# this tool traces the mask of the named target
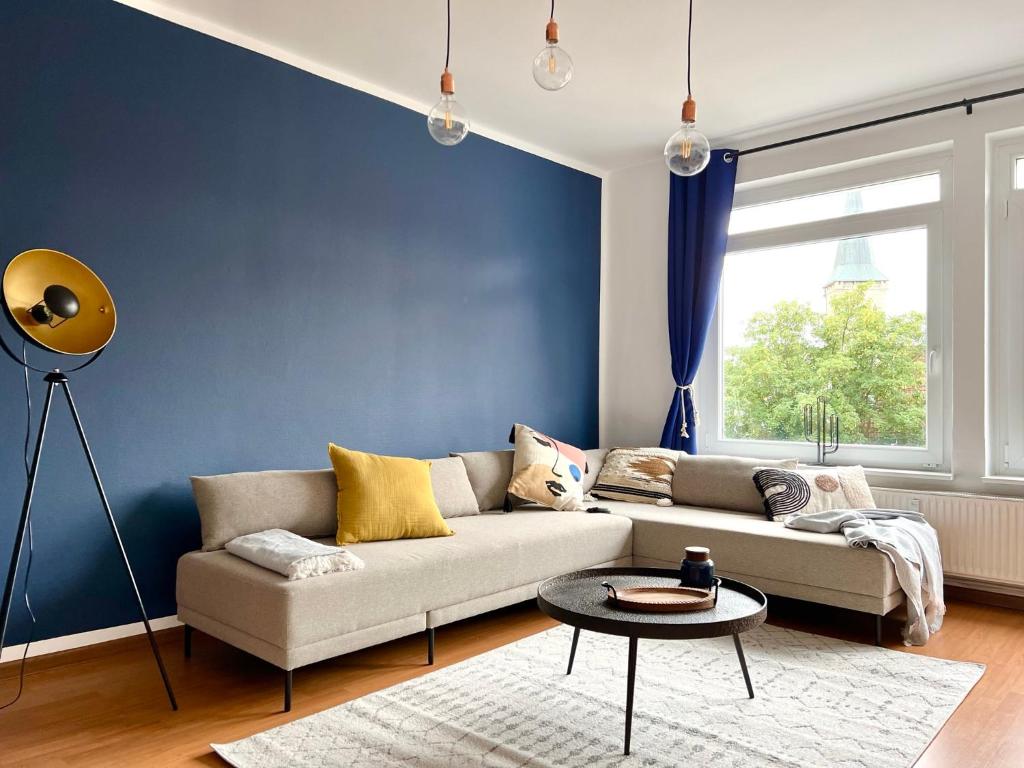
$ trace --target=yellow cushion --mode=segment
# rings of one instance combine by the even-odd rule
[[[329,454],[335,471],[338,487],[337,515],[338,519],[337,544],[342,545],[368,541],[449,536],[454,534],[442,517],[433,494],[430,473],[430,462],[410,458],[390,457],[348,450],[332,443],[329,447]]]

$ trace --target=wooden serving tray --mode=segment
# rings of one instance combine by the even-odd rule
[[[714,607],[718,597],[715,592],[697,588],[683,587],[655,587],[617,588],[605,583],[608,593],[608,600],[618,607],[623,609],[644,612],[678,612],[704,610]]]

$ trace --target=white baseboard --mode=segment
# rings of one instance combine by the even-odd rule
[[[961,587],[980,591],[1017,597],[1024,597],[1024,588],[1016,584],[1003,584],[985,580],[981,580],[964,577],[957,577],[949,576],[944,579],[944,584],[955,587]]]
[[[142,621],[134,623],[47,639],[33,642],[29,647],[28,656],[33,657],[87,646],[144,633],[145,629]],[[4,647],[0,653],[0,663],[20,660],[25,650],[25,644]],[[150,620],[150,625],[154,631],[182,625],[175,615]]]

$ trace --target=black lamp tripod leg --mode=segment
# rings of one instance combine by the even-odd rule
[[[144,605],[136,582],[106,494],[69,387],[66,378],[62,383],[69,407],[103,507],[120,556],[127,572],[152,651],[160,672],[172,709],[177,711],[178,708],[168,675],[146,613]]]
[[[55,383],[49,382],[42,412],[24,498],[18,529],[16,535],[2,601],[0,605],[0,649],[3,648],[18,570],[29,520],[39,464],[50,410]]]

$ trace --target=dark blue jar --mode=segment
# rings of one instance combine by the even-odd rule
[[[681,563],[680,577],[682,586],[693,587],[711,590],[714,580],[714,563],[710,557],[710,550],[705,547],[686,547],[684,557]]]

